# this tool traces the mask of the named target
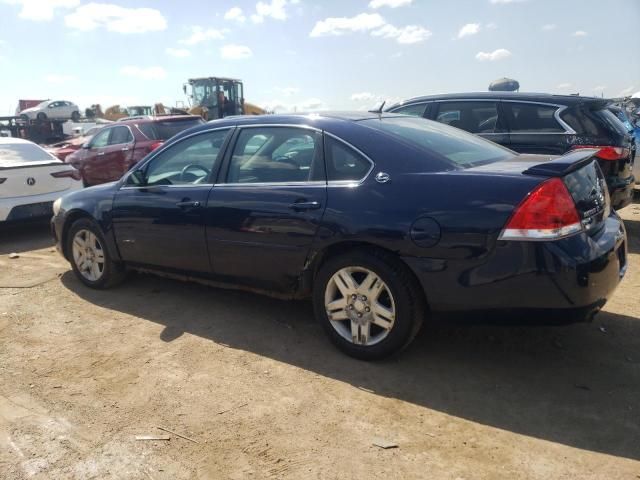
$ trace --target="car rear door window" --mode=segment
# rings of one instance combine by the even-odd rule
[[[189,185],[206,184],[211,177],[211,173],[217,170],[220,155],[219,154],[229,130],[223,129],[204,133],[183,139],[175,143],[152,159],[144,168],[147,186],[172,185]]]
[[[413,104],[404,106],[393,110],[393,113],[397,113],[421,117],[424,116],[426,105],[425,103],[421,103],[417,104]]]
[[[507,114],[509,121],[510,131],[514,133],[539,132],[565,132],[565,130],[558,122],[555,117],[555,113],[559,107],[553,106],[529,103],[504,102],[503,107]]]
[[[243,129],[238,136],[231,159],[226,183],[293,183],[324,179],[324,173],[322,168],[321,143],[321,134],[314,130],[291,127],[261,127]]]
[[[330,181],[360,181],[364,179],[372,167],[372,163],[367,159],[344,143],[326,135],[325,140],[325,154],[327,169],[327,179]]]
[[[123,126],[113,127],[109,141],[108,145],[114,145],[127,144],[133,141],[133,137],[128,127]]]
[[[438,112],[436,117],[436,121],[474,133],[494,133],[500,131],[498,119],[498,109],[497,102],[491,101],[473,102],[475,101],[465,101],[461,102],[438,102]]]

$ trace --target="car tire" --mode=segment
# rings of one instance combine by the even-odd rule
[[[23,114],[21,115],[20,116],[21,120],[26,122],[30,122],[28,121],[30,120],[28,115],[24,114]]]
[[[389,254],[375,250],[357,250],[331,258],[320,267],[315,277],[313,287],[314,314],[333,343],[346,354],[362,360],[377,360],[398,353],[410,344],[420,329],[427,312],[424,295],[415,279],[407,267]],[[347,274],[353,282],[349,286]]]
[[[36,117],[38,121],[43,121],[47,119],[47,115],[45,113],[41,112],[39,112]]]
[[[80,119],[80,113],[77,111],[73,111],[71,115],[71,118],[73,122],[78,122]]]
[[[70,228],[66,240],[66,251],[73,270],[77,278],[88,287],[96,289],[103,289],[112,287],[122,282],[126,276],[126,270],[122,264],[113,261],[106,245],[105,237],[97,224],[90,219],[82,218],[74,222]]]

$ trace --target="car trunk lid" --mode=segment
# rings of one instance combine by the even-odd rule
[[[66,190],[70,188],[75,180],[70,176],[59,176],[60,172],[73,172],[73,168],[59,161],[43,161],[41,162],[30,162],[22,164],[17,164],[10,167],[0,167],[0,198],[15,198],[52,193]]]

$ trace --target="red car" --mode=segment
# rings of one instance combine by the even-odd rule
[[[86,144],[80,149],[66,157],[65,162],[73,166],[80,171],[85,186],[101,184],[117,180],[134,165],[159,146],[165,141],[184,130],[205,122],[201,117],[187,115],[173,116],[153,117],[116,122],[104,127]]]

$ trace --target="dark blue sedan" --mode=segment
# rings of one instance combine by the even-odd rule
[[[54,204],[53,230],[60,252],[69,260],[77,277],[88,287],[105,288],[120,282],[128,270],[143,270],[216,285],[247,289],[286,298],[312,297],[316,316],[334,343],[350,355],[370,360],[397,352],[412,340],[430,311],[492,311],[534,310],[542,315],[560,312],[568,319],[589,319],[613,292],[626,270],[626,234],[622,221],[611,208],[605,181],[591,150],[581,150],[559,157],[520,155],[491,142],[443,124],[397,114],[326,114],[318,115],[282,115],[227,118],[184,131],[142,161],[120,180],[67,195]]]

